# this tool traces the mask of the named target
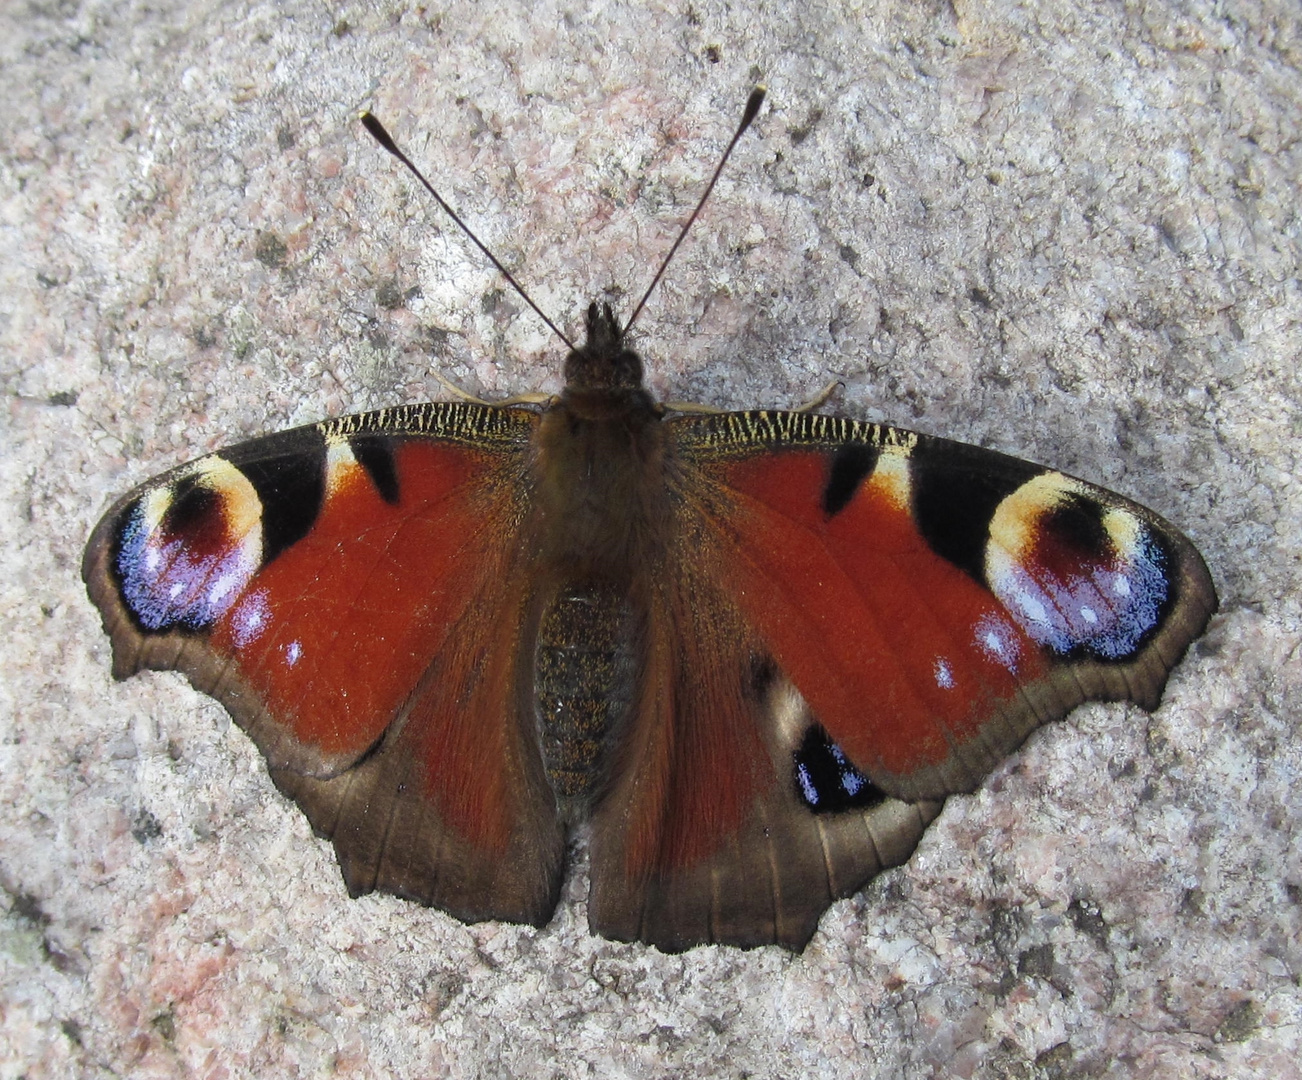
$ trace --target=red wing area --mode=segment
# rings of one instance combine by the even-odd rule
[[[965,776],[979,777],[1010,742],[1021,742],[1019,713],[1064,712],[1063,706],[1039,693],[1029,698],[1022,690],[1045,678],[1050,663],[988,590],[930,550],[887,476],[867,482],[843,511],[828,520],[820,504],[827,471],[825,454],[793,453],[736,462],[715,473],[732,494],[733,514],[713,524],[730,536],[736,556],[722,565],[724,584],[839,747],[884,790],[902,797],[938,796],[972,784],[933,780],[952,762]],[[984,731],[995,729],[983,746]]]
[[[333,838],[351,891],[379,888],[437,905],[465,919],[502,918],[539,923],[549,918],[558,888],[563,838],[533,736],[529,560],[522,531],[524,450],[535,419],[532,413],[437,405],[354,418],[256,441],[186,466],[130,495],[108,514],[88,546],[84,574],[112,638],[119,678],[143,667],[181,670],[224,704],[264,751],[278,785],[301,803],[318,831]]]

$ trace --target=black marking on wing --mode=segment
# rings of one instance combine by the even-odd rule
[[[933,550],[984,585],[985,549],[991,520],[1000,503],[1033,477],[1045,471],[1042,467],[1016,459],[980,452],[980,457],[965,460],[964,447],[941,441],[919,443],[910,456],[914,520],[921,534]]]
[[[168,503],[159,526],[159,532],[166,536],[189,535],[201,526],[210,526],[218,519],[216,512],[220,507],[222,497],[196,475],[190,475],[179,478],[171,489]],[[125,514],[122,521],[128,520]]]
[[[261,504],[263,537],[263,564],[269,563],[282,552],[307,535],[319,515],[325,496],[325,444],[323,439],[314,451],[306,449],[302,452],[250,460],[237,464],[257,493]]]
[[[1064,498],[1046,514],[1042,516],[1037,526],[1040,530],[1057,538],[1070,550],[1081,554],[1083,558],[1098,560],[1110,557],[1112,550],[1112,544],[1103,525],[1103,517],[1106,508],[1097,501],[1072,493]]]
[[[837,449],[832,458],[827,479],[822,494],[822,506],[825,514],[830,518],[841,512],[852,500],[864,478],[870,475],[876,464],[879,453],[877,447],[856,443],[849,443]]]
[[[794,776],[797,796],[810,811],[819,814],[868,809],[885,801],[886,795],[852,765],[821,725],[813,724],[806,731],[800,745],[793,754]]]
[[[400,486],[394,463],[391,441],[384,436],[370,435],[360,435],[350,438],[349,444],[355,458],[365,470],[383,500],[390,505],[396,505],[400,498]]]

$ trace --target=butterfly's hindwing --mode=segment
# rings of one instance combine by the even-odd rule
[[[709,941],[750,947],[774,943],[801,949],[829,903],[858,889],[875,874],[906,859],[939,809],[937,802],[904,803],[893,799],[866,799],[837,814],[815,814],[799,797],[799,768],[807,734],[817,724],[796,689],[776,671],[733,597],[720,590],[718,560],[727,560],[730,551],[688,523],[667,554],[669,561],[651,576],[660,584],[652,601],[641,678],[608,790],[593,810],[589,918],[593,931],[622,940],[643,940],[673,952]]]

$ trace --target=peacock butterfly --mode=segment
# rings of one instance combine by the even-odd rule
[[[657,404],[642,385],[642,365],[610,307],[590,306],[584,344],[569,351],[560,397],[495,404],[467,400],[404,406],[324,421],[215,452],[149,481],[110,507],[88,542],[82,574],[111,639],[117,679],[144,669],[176,669],[226,707],[264,754],[276,784],[333,843],[351,894],[382,890],[438,907],[460,919],[546,924],[557,903],[568,831],[586,823],[590,838],[589,925],[596,934],[678,950],[708,942],[803,949],[827,906],[908,857],[948,794],[970,791],[1035,728],[1088,700],[1126,700],[1154,709],[1171,669],[1217,608],[1211,576],[1191,542],[1156,514],[1100,487],[999,453],[887,426],[799,411],[710,412]],[[760,109],[757,90],[732,145]],[[371,118],[370,132],[410,166]]]

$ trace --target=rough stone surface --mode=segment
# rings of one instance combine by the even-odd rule
[[[1302,29],[1295,0],[880,4],[243,2],[12,3],[0,8],[0,560],[0,1077],[793,1077],[1299,1077],[1302,951],[1299,378]],[[107,645],[76,573],[84,539],[111,497],[165,467],[268,429],[440,393],[436,373],[485,396],[557,387],[558,344],[357,126],[358,107],[373,107],[564,326],[594,297],[637,295],[696,195],[755,78],[770,85],[771,100],[641,327],[640,343],[659,394],[727,406],[795,404],[838,377],[842,409],[1036,458],[1135,496],[1188,530],[1213,567],[1224,610],[1178,670],[1157,713],[1094,705],[1039,733],[974,796],[952,800],[911,862],[830,911],[805,954],[708,948],[673,957],[587,935],[583,846],[554,923],[541,931],[491,923],[472,927],[388,897],[348,900],[328,848],[274,790],[253,747],[218,707],[171,674],[110,682]]]

